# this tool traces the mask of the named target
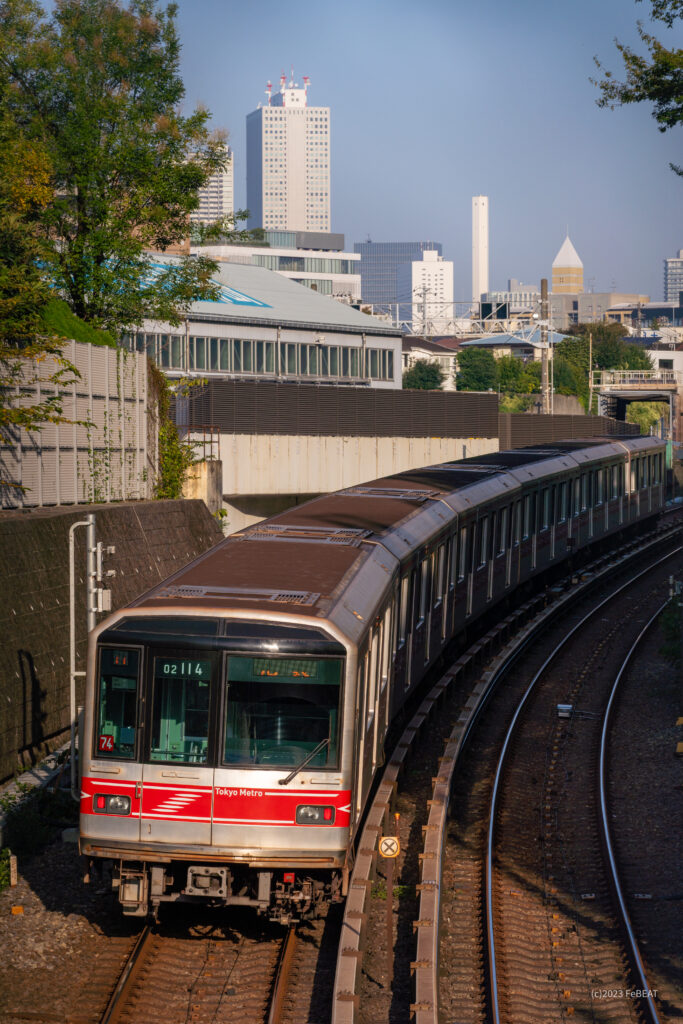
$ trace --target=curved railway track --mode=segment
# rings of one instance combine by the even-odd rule
[[[494,1024],[561,1018],[576,1014],[637,1021],[644,1010],[653,1023],[658,1020],[624,902],[614,904],[610,891],[620,889],[615,858],[602,859],[601,844],[610,833],[603,771],[606,716],[614,669],[612,648],[619,650],[652,601],[651,595],[633,596],[629,606],[629,627],[617,618],[604,627],[598,616],[617,597],[623,604],[625,591],[652,570],[647,569],[604,599],[562,637],[532,678],[510,722],[497,763],[489,809],[485,896],[490,1015]],[[570,685],[573,703],[553,719],[553,712],[565,699]],[[587,644],[588,656],[577,659],[576,649]],[[626,654],[627,660],[641,638],[642,632]],[[627,957],[623,940],[630,931]],[[567,659],[580,664],[567,668]],[[601,811],[598,815],[598,783]]]
[[[483,800],[484,780],[475,781],[475,794],[469,793],[467,813],[474,819],[473,834],[456,836],[462,863],[446,862],[446,832],[456,766],[460,777],[470,771],[461,754],[493,689],[503,676],[507,676],[506,686],[496,694],[496,707],[503,717],[514,714],[510,671],[532,640],[555,619],[557,632],[565,632],[567,616],[574,603],[595,585],[608,581],[618,567],[624,567],[647,551],[671,545],[681,523],[671,526],[668,537],[650,536],[642,546],[630,544],[620,553],[604,558],[584,572],[585,585],[552,588],[549,608],[543,596],[518,608],[455,663],[428,694],[397,744],[368,814],[349,891],[337,964],[332,1020],[334,1024],[385,1019],[395,1021],[412,1019],[421,1024],[433,1024],[440,1018],[439,934],[445,935],[450,958],[443,985],[464,995],[453,1004],[442,991],[443,1020],[486,1021],[490,1008],[485,985],[481,861],[475,847],[483,842]],[[414,940],[401,940],[400,898],[393,900],[399,921],[392,978],[376,962],[386,957],[386,949],[374,949],[375,959],[364,958],[367,922],[374,912],[370,895],[376,880],[377,840],[389,827],[399,778],[407,755],[426,731],[442,734],[448,721],[453,725],[443,756],[433,761],[434,787],[426,808],[416,813],[409,831],[425,835],[422,853],[411,857],[421,863],[416,886],[400,885],[400,889],[413,889],[412,899]],[[467,675],[515,633],[516,637],[483,674],[468,697],[461,697]],[[551,946],[560,932],[551,911],[547,930]],[[408,1013],[404,981],[407,970],[411,973],[413,986]],[[567,986],[560,992],[565,1001],[560,1012],[572,1015]],[[552,980],[556,986],[564,984],[564,971],[557,969]],[[442,871],[448,871],[448,885],[442,883]],[[377,987],[374,997],[366,979]],[[517,1023],[526,1015],[509,1017]],[[384,988],[384,1010],[379,1009]],[[416,774],[411,760],[410,778]],[[464,953],[458,962],[458,947]],[[442,889],[450,899],[442,900]]]

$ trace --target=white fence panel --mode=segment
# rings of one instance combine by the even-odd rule
[[[157,446],[155,434],[148,428],[148,416],[156,422],[157,410],[147,408],[147,364],[145,354],[72,342],[66,342],[62,353],[79,371],[80,377],[61,392],[62,414],[71,422],[47,425],[30,434],[22,428],[13,429],[0,439],[0,503],[2,508],[11,508],[144,498],[152,497],[157,471]],[[14,404],[32,405],[55,393],[45,379],[57,368],[54,360],[48,359],[41,363],[27,366],[21,385],[14,393]]]

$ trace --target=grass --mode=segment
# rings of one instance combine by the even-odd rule
[[[106,331],[97,329],[86,323],[70,310],[66,302],[59,299],[51,299],[45,308],[43,318],[46,326],[51,332],[67,339],[102,346],[117,347],[117,341],[113,334]]]

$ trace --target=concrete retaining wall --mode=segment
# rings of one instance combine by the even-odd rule
[[[19,764],[29,764],[51,747],[69,726],[69,592],[68,533],[70,525],[91,511],[96,513],[97,540],[116,547],[116,553],[106,559],[105,568],[117,569],[117,574],[108,584],[112,590],[112,608],[118,608],[176,570],[222,538],[222,532],[202,501],[155,501],[108,505],[92,505],[69,509],[45,509],[0,513],[0,573],[4,584],[0,612],[0,780],[12,775]],[[76,531],[76,573],[77,671],[85,668],[86,644],[85,571],[85,529]],[[82,703],[83,679],[78,679],[78,701]]]

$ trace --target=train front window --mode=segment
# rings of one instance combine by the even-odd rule
[[[97,756],[112,757],[119,759],[134,759],[135,753],[139,670],[139,650],[125,648],[102,648],[100,652],[98,724],[96,738]]]
[[[233,657],[228,659],[228,677],[225,715],[224,763],[232,765],[251,765],[291,768],[299,764],[324,740],[329,741],[309,763],[312,768],[335,767],[338,760],[338,720],[342,673],[341,659]]]
[[[150,761],[195,764],[206,764],[208,758],[211,681],[213,673],[213,659],[207,657],[205,652],[167,657],[154,657],[154,681]]]

